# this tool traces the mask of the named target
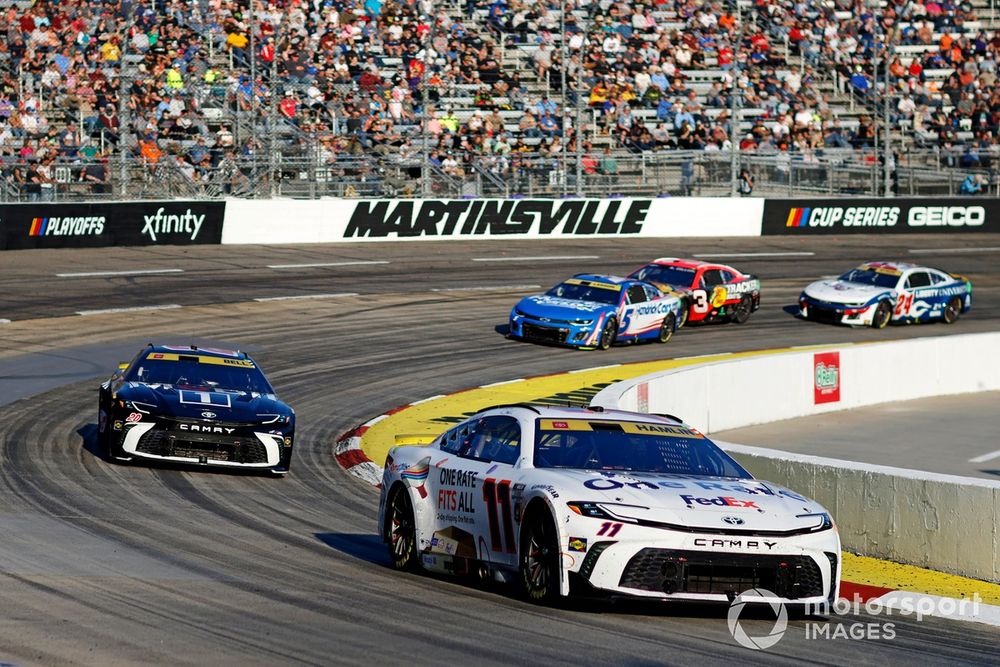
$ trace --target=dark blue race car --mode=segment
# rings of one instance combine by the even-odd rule
[[[125,363],[99,388],[98,443],[110,459],[118,461],[142,460],[236,468],[264,469],[281,475],[289,470],[295,427],[295,415],[290,407],[278,399],[267,379],[254,361],[244,352],[203,348],[148,345],[129,363]]]
[[[572,346],[584,349],[607,349],[614,343],[650,339],[665,343],[669,341],[677,327],[681,302],[679,298],[665,293],[655,286],[642,281],[606,275],[580,274],[558,284],[543,295],[525,297],[513,309],[510,316],[509,336],[519,339]]]

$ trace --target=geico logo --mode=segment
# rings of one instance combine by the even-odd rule
[[[815,208],[811,211],[808,224],[812,227],[832,227],[840,224],[845,227],[860,226],[894,226],[899,218],[900,209],[896,207],[836,207],[834,208]]]
[[[180,424],[178,428],[185,431],[209,433],[223,433],[230,434],[232,433],[237,429],[233,428],[214,426],[205,426],[194,424]]]
[[[912,207],[908,214],[908,226],[982,226],[985,221],[985,208],[981,206],[936,206],[934,207]]]
[[[726,496],[720,496],[709,498],[699,498],[688,495],[681,495],[681,498],[687,506],[698,505],[710,506],[711,505],[759,509],[755,501],[748,501]]]

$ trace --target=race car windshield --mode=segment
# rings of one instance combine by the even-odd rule
[[[590,470],[625,471],[750,479],[751,475],[716,445],[699,433],[681,425],[674,425],[611,421],[538,419],[534,452],[534,467],[539,468],[560,468]]]
[[[598,283],[577,283],[563,282],[548,291],[546,295],[560,298],[617,305],[621,293],[617,286],[605,285]]]
[[[190,355],[160,355],[167,357],[176,357],[176,359],[153,359],[148,356],[140,362],[126,375],[125,380],[154,384],[162,384],[211,390],[224,390],[266,394],[275,393],[262,373],[252,362],[244,360],[224,360],[229,363],[212,362],[206,363],[200,361],[201,357]]]
[[[858,269],[854,269],[842,275],[839,279],[842,281],[888,288],[894,288],[898,282],[899,276],[868,270]]]
[[[691,287],[693,283],[695,273],[694,269],[675,266],[669,266],[654,264],[650,264],[634,272],[630,277],[648,282],[665,284],[677,287]]]

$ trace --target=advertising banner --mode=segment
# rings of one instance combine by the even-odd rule
[[[305,201],[271,200],[228,200],[223,243],[318,243],[417,240],[465,240],[563,238],[586,238],[759,236],[763,199],[685,198],[538,199],[508,199],[319,200]]]
[[[840,355],[839,351],[814,353],[813,365],[814,405],[840,402],[841,376]]]
[[[138,201],[125,203],[34,203],[0,204],[0,249],[24,249],[159,245],[217,244],[221,241],[225,202],[161,201],[144,202]]]
[[[984,198],[864,199],[843,198],[831,199],[769,199],[765,202],[762,225],[762,235],[792,235],[841,234],[1000,232],[1000,199]]]

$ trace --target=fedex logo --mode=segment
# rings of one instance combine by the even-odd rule
[[[712,505],[728,507],[733,507],[759,509],[755,501],[748,501],[726,496],[720,496],[709,498],[700,498],[689,495],[680,495],[681,499],[685,502],[686,506],[701,505],[707,506]]]

